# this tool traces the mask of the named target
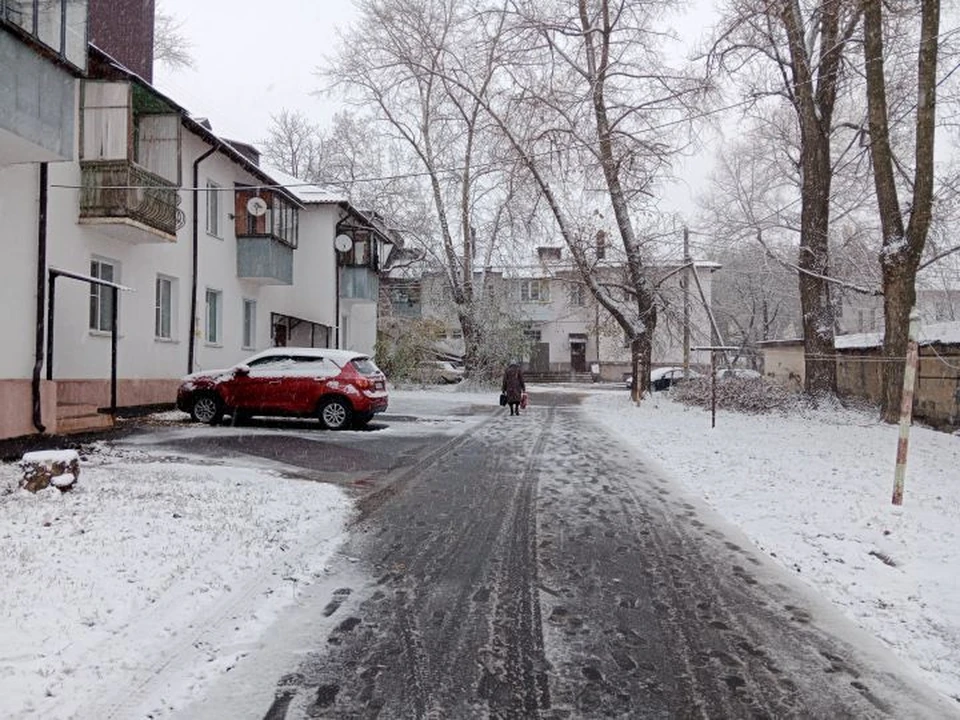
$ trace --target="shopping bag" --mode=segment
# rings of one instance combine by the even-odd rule
[[[523,410],[527,407],[528,403],[528,396],[526,392],[522,392],[520,406]]]
[[[507,402],[507,397],[505,393],[501,393],[499,397],[499,405],[502,406],[506,406]]]

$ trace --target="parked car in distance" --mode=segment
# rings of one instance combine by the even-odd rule
[[[651,371],[650,382],[650,388],[654,391],[661,391],[681,382],[685,379],[683,367],[674,366],[664,367],[656,368]],[[688,368],[687,373],[687,378],[699,378],[703,376],[696,371]]]
[[[762,377],[761,373],[755,370],[744,368],[724,368],[716,370],[716,377],[719,379],[731,378],[752,379],[761,379]]]
[[[462,381],[464,376],[464,369],[448,361],[436,360],[438,361],[422,361],[418,363],[417,372],[417,376],[420,382],[425,383],[443,383],[452,384]]]
[[[258,416],[317,417],[323,426],[332,430],[363,426],[388,407],[387,379],[369,356],[352,351],[317,348],[278,347],[265,350],[228,369],[193,373],[183,378],[177,394],[177,408],[190,414],[195,421],[213,424],[220,422],[226,413],[236,421]]]
[[[650,377],[650,389],[654,391],[666,390],[673,385],[683,381],[684,377],[684,372],[682,367],[676,366],[669,366],[652,369]],[[687,378],[699,378],[703,377],[700,373],[692,369],[688,369],[687,374]],[[625,386],[628,390],[632,388],[633,379],[631,375],[627,375],[624,379]]]

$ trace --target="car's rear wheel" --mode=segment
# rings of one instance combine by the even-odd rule
[[[224,411],[222,402],[216,394],[212,393],[199,393],[194,398],[191,410],[191,416],[194,421],[213,425],[219,423],[222,418]]]
[[[341,430],[350,426],[353,414],[352,409],[346,401],[340,398],[334,398],[327,401],[320,407],[319,418],[324,427],[330,430]]]

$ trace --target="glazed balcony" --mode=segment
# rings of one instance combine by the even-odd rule
[[[98,225],[101,232],[121,240],[134,243],[152,243],[175,242],[178,223],[178,188],[175,184],[127,160],[86,160],[81,162],[82,176],[82,187],[80,195],[80,223]]]
[[[293,285],[293,255],[298,241],[298,209],[285,194],[270,189],[254,190],[240,186],[235,193],[234,229],[237,239],[237,272],[238,278],[266,285]]]
[[[237,270],[238,278],[266,285],[293,285],[293,248],[270,236],[247,236],[237,238]]]

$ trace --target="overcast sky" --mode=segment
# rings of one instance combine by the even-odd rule
[[[184,21],[180,32],[190,40],[195,67],[172,72],[160,65],[155,68],[155,85],[194,115],[209,118],[217,135],[255,143],[266,137],[271,117],[282,109],[300,110],[324,125],[336,109],[329,101],[310,94],[321,87],[314,70],[323,63],[325,54],[333,52],[337,26],[345,27],[355,15],[351,0],[271,0],[267,2],[239,2],[235,0],[157,0],[161,10]]]
[[[272,116],[284,109],[300,111],[323,127],[339,107],[332,98],[315,95],[322,85],[315,71],[335,51],[338,29],[344,29],[357,17],[351,0],[272,0],[266,3],[231,0],[157,0],[158,8],[182,21],[181,33],[189,40],[195,67],[173,71],[156,65],[154,80],[156,86],[195,116],[209,118],[217,135],[260,145],[267,136]],[[677,167],[682,180],[665,192],[661,210],[677,210],[693,218],[695,193],[702,187],[711,163],[707,152],[694,159],[680,161]],[[675,23],[688,42],[695,43],[712,20],[714,0],[691,0],[686,6],[687,14]]]

